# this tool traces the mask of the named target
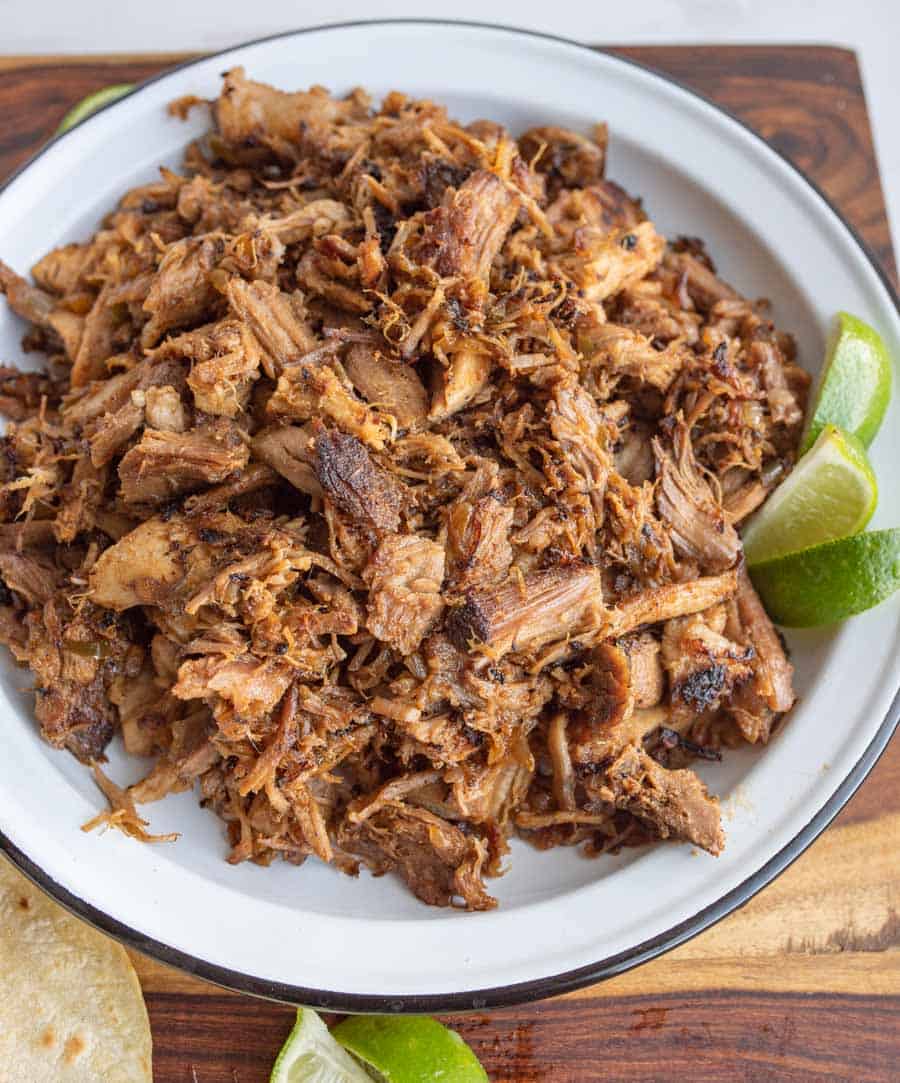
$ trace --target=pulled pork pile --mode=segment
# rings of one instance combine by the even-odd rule
[[[53,250],[32,269],[34,286],[0,263],[0,286],[13,310],[31,323],[25,344],[50,355],[43,373],[0,369],[0,405],[10,418],[0,465],[0,636],[36,679],[36,714],[45,740],[91,764],[112,809],[99,819],[149,839],[135,806],[193,786],[227,825],[231,862],[320,859],[348,872],[397,870],[424,902],[492,908],[483,877],[498,875],[514,832],[540,847],[582,843],[590,853],[671,837],[718,854],[723,844],[718,804],[688,765],[741,742],[764,743],[792,701],[791,665],[745,573],[737,528],[793,464],[808,384],[789,337],[718,277],[698,240],[665,241],[636,201],[604,176],[606,129],[589,138],[550,126],[514,138],[489,120],[460,126],[440,106],[392,92],[377,111],[360,89],[338,101],[321,88],[291,94],[248,81],[239,68],[226,75],[209,136],[188,149],[183,171],[127,193],[91,240]],[[145,779],[123,791],[96,767],[116,732],[130,753],[155,759]]]

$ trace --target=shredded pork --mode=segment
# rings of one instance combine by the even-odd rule
[[[397,871],[425,903],[483,909],[495,906],[484,879],[498,874],[514,833],[541,847],[582,844],[593,853],[670,837],[719,853],[724,841],[717,802],[690,766],[742,741],[763,744],[794,700],[791,664],[744,570],[737,525],[793,465],[809,380],[765,309],[720,280],[700,241],[662,238],[638,202],[605,177],[606,128],[587,136],[547,125],[514,137],[497,123],[458,124],[438,105],[393,92],[376,108],[361,89],[339,100],[320,87],[292,94],[252,82],[238,68],[226,74],[209,135],[188,149],[182,169],[125,194],[91,238],[51,251],[24,277],[0,263],[0,290],[48,361],[42,374],[0,368],[0,407],[9,419],[0,460],[0,638],[34,675],[37,719],[45,739],[92,765],[112,810],[97,820],[151,839],[134,806],[192,787],[226,825],[231,862],[321,859],[348,873]],[[99,773],[105,747],[119,733],[128,751],[154,760],[146,779],[124,790]]]

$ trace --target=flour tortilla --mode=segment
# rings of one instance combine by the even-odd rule
[[[148,1017],[136,974],[123,948],[59,907],[0,856],[0,1083],[152,1083],[151,1038]]]

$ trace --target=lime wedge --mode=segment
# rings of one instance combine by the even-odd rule
[[[334,1039],[315,1011],[302,1007],[297,1013],[297,1022],[277,1058],[270,1077],[270,1083],[372,1083],[372,1079]]]
[[[748,566],[821,543],[857,533],[863,529],[875,510],[878,492],[876,480],[862,444],[854,437],[828,424],[822,431],[810,451],[802,457],[791,473],[775,490],[757,514],[748,523],[741,536]]]
[[[488,1076],[470,1048],[457,1033],[430,1017],[418,1016],[354,1016],[344,1020],[333,1029],[332,1035],[368,1068],[375,1079],[392,1083],[488,1083]]]
[[[845,312],[839,312],[835,318],[827,346],[824,366],[800,445],[800,455],[812,445],[826,424],[833,424],[856,436],[868,448],[881,423],[891,395],[893,368],[891,358],[878,332],[860,319]]]
[[[54,134],[58,135],[68,130],[104,106],[120,98],[134,89],[134,84],[115,84],[103,88],[86,96],[68,111],[59,125]]]
[[[858,535],[830,542],[757,565],[750,570],[752,580],[770,616],[778,623],[788,626],[805,627],[835,623],[879,604],[900,588],[900,527]]]

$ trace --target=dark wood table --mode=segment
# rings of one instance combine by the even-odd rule
[[[784,875],[741,910],[661,959],[593,988],[553,1001],[453,1020],[498,1083],[649,1081],[888,1081],[900,1078],[900,742],[895,741],[860,791],[831,828]],[[619,47],[611,50],[673,76],[736,113],[811,176],[853,224],[892,278],[896,272],[859,69],[854,53],[833,47]],[[135,955],[153,1026],[157,1083],[262,1083],[291,1025],[293,1009],[232,994]],[[146,78],[179,59],[171,56],[0,58],[0,180],[50,136],[68,105],[103,85]]]

